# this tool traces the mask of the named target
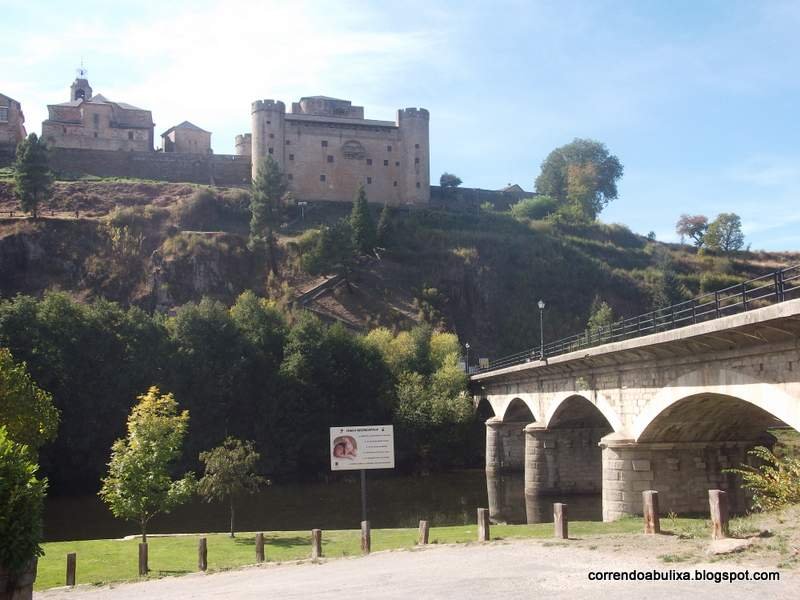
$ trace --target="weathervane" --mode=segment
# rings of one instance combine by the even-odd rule
[[[88,74],[88,70],[84,68],[83,59],[83,57],[81,57],[81,61],[80,66],[76,71],[77,77],[79,79],[86,79]]]

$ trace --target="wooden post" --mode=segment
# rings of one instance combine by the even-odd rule
[[[369,521],[361,521],[361,549],[363,554],[369,554],[371,549],[371,531]]]
[[[255,546],[256,558],[257,562],[265,562],[264,543],[264,534],[260,532],[256,534],[255,539]]]
[[[76,586],[76,553],[73,552],[66,555],[66,586]]]
[[[204,537],[200,537],[198,543],[198,569],[201,571],[207,571],[207,539]]]
[[[490,531],[489,510],[486,508],[477,508],[478,532],[478,541],[485,542],[490,540]]]
[[[146,576],[149,570],[148,567],[148,548],[147,543],[140,543],[138,547],[139,547],[139,562],[138,560],[139,574],[141,576]]]
[[[654,490],[647,490],[642,492],[643,498],[644,534],[660,534],[660,520],[659,509],[658,492]]]
[[[728,537],[728,524],[729,514],[727,493],[722,490],[714,489],[709,491],[709,497],[710,513],[712,524],[712,539],[722,539]]]
[[[312,540],[311,557],[313,559],[317,559],[322,557],[322,533],[320,529],[312,529],[311,536]]]
[[[561,539],[568,539],[568,517],[567,504],[559,503],[553,503],[554,515],[554,537]]]
[[[418,541],[419,545],[427,545],[429,540],[429,522],[426,520],[420,520],[419,525],[419,539]]]

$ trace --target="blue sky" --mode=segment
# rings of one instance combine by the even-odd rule
[[[185,119],[213,132],[212,145],[217,153],[232,153],[234,135],[249,130],[249,102],[260,97],[290,101],[315,93],[346,98],[365,106],[368,118],[392,119],[398,107],[423,106],[431,111],[432,180],[446,170],[461,175],[465,185],[495,189],[514,181],[531,190],[542,160],[554,148],[580,136],[602,140],[626,167],[619,196],[602,215],[604,221],[625,223],[640,234],[653,230],[661,240],[675,240],[674,224],[681,213],[738,212],[753,248],[800,251],[800,2],[670,1],[447,2],[407,0],[403,2],[284,2],[227,0],[223,2],[26,2],[0,0],[0,91],[22,102],[29,131],[39,131],[48,103],[64,101],[82,56],[95,92],[153,110],[157,133]]]

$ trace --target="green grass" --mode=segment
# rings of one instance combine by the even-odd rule
[[[37,590],[64,585],[66,553],[77,552],[77,582],[96,584],[137,579],[138,538],[133,540],[95,540],[43,543],[45,555],[40,558],[36,583]],[[189,573],[197,570],[198,535],[168,537],[149,537],[148,542],[150,578]],[[209,571],[229,569],[254,563],[254,533],[239,533],[234,540],[226,534],[207,534],[208,560]],[[287,531],[265,533],[265,552],[268,562],[296,560],[310,558],[310,531]],[[641,518],[629,518],[610,523],[576,521],[570,523],[570,537],[575,538],[601,534],[618,534],[641,533]],[[360,530],[355,530],[323,531],[323,555],[328,558],[360,555]],[[372,531],[372,551],[411,548],[416,545],[417,529],[377,529]],[[491,527],[492,539],[533,538],[552,538],[554,525],[547,523],[531,525],[495,525]],[[477,526],[431,527],[429,538],[431,544],[462,543],[476,541]],[[676,519],[682,526],[688,525],[693,519]]]

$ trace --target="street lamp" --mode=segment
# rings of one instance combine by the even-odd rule
[[[545,307],[545,303],[541,298],[538,302],[538,306],[540,313],[540,360],[544,360],[544,353],[543,330],[543,311]]]
[[[468,376],[469,372],[469,355],[470,345],[468,341],[465,345],[466,352],[465,365],[465,372]]]

